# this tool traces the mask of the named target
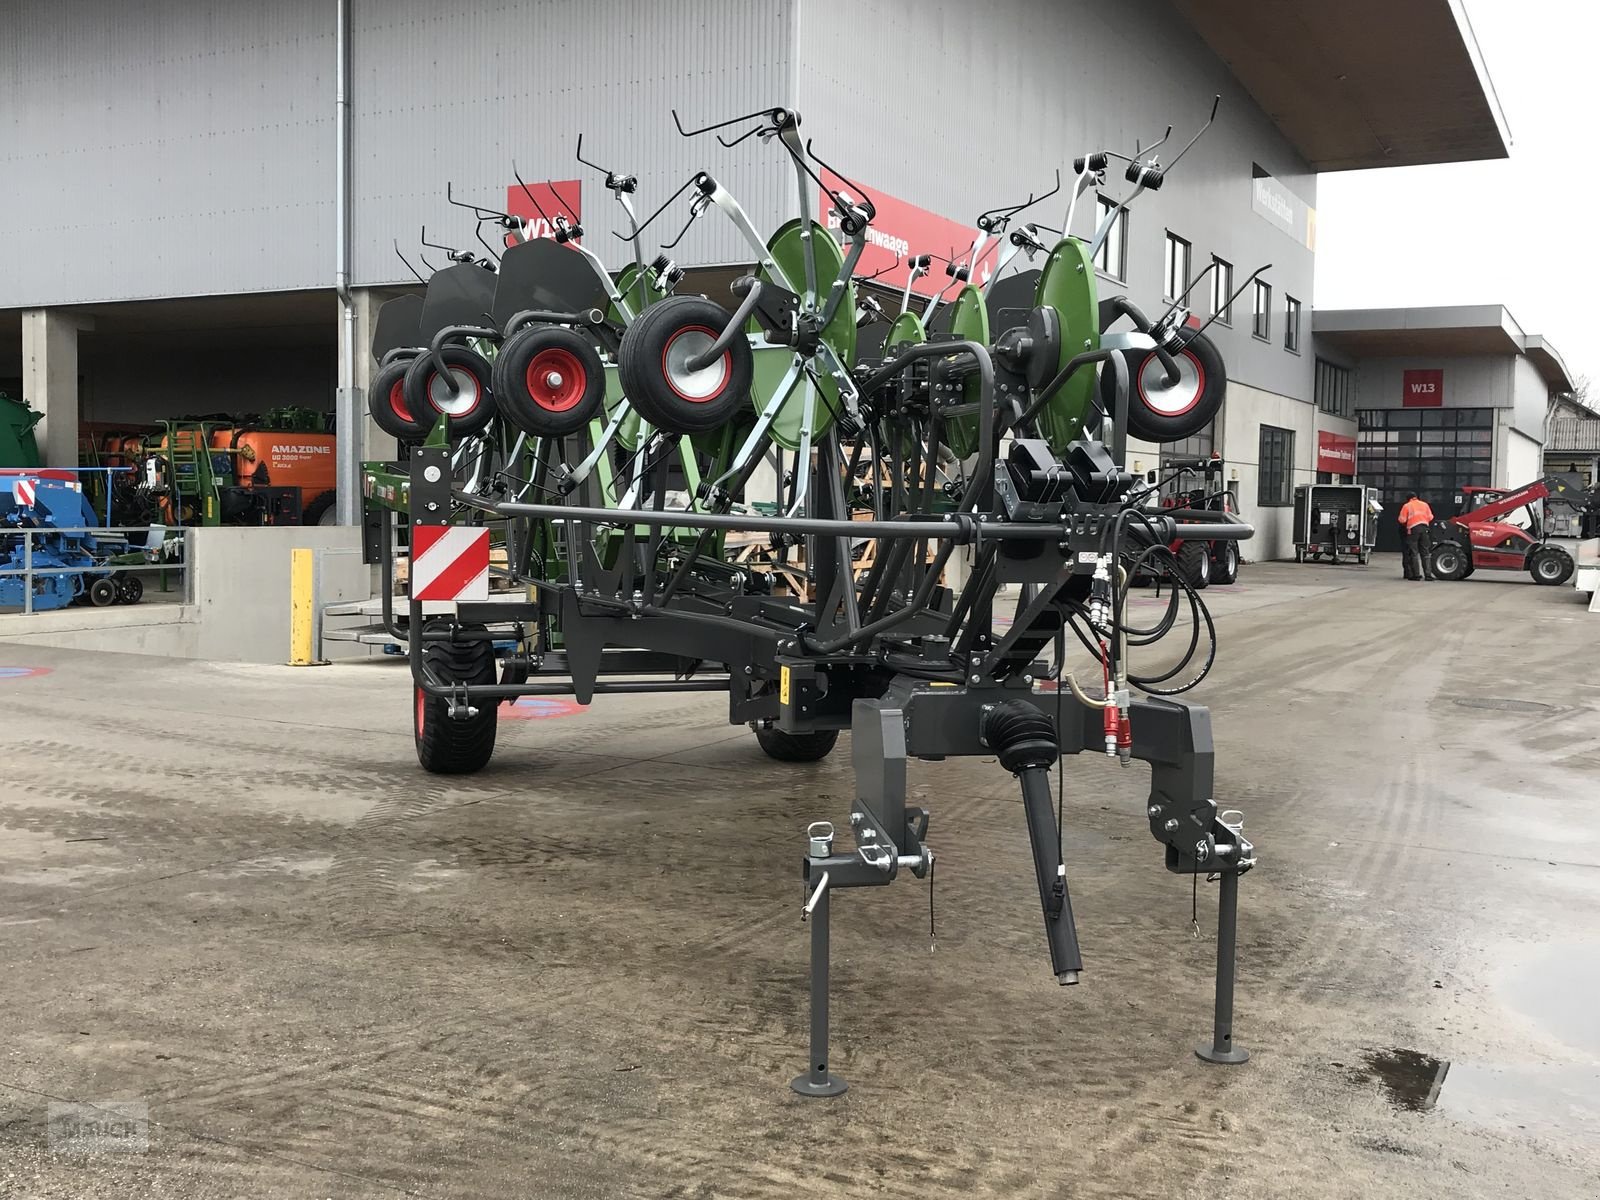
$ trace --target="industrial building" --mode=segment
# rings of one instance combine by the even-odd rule
[[[0,1196],[1592,1198],[1600,1174],[1599,716],[1585,606],[1600,614],[1600,487],[1474,496],[1460,521],[1411,505],[1406,578],[1389,550],[1412,490],[1449,515],[1459,488],[1539,480],[1541,467],[1600,479],[1600,422],[1571,370],[1500,305],[1316,311],[1319,180],[1329,172],[1505,158],[1511,137],[1462,0],[195,0],[0,3]],[[1508,514],[1546,496],[1566,497],[1590,541]]]
[[[792,189],[773,148],[758,139],[730,149],[677,137],[671,111],[693,127],[779,103],[798,109],[823,158],[883,202],[878,232],[913,253],[958,254],[979,211],[1046,191],[1076,154],[1148,145],[1172,125],[1174,154],[1222,96],[1217,122],[1159,192],[1139,197],[1099,259],[1103,295],[1122,290],[1151,312],[1215,262],[1190,301],[1228,364],[1228,403],[1212,429],[1164,453],[1222,453],[1243,514],[1259,526],[1250,558],[1288,556],[1287,510],[1295,485],[1328,474],[1357,432],[1355,412],[1341,400],[1316,401],[1322,322],[1312,310],[1318,172],[1505,156],[1510,140],[1466,14],[1457,3],[1252,5],[1235,0],[1011,1],[978,9],[887,0],[697,0],[692,4],[466,2],[442,11],[419,3],[301,0],[251,7],[165,0],[140,6],[19,4],[4,53],[11,119],[0,141],[11,193],[0,237],[0,386],[46,413],[40,435],[50,464],[76,463],[78,421],[119,422],[290,404],[339,410],[341,481],[351,494],[357,461],[391,456],[394,445],[365,420],[361,393],[374,368],[366,349],[377,304],[415,282],[407,266],[445,261],[421,239],[477,250],[472,219],[445,197],[528,209],[512,174],[548,183],[601,255],[621,250],[617,207],[575,152],[640,178],[639,209],[647,214],[704,165],[768,228],[790,212]],[[686,268],[738,268],[748,253],[727,224],[697,222],[670,254]],[[1369,33],[1378,6],[1392,45],[1429,45],[1430,53],[1399,71]],[[883,71],[885,55],[925,80],[926,116],[905,109],[902,71]],[[660,243],[677,231],[670,213],[648,231]],[[1045,225],[1061,220],[1061,196],[1037,211]],[[1164,451],[1146,445],[1131,457],[1153,467]],[[1271,267],[1229,306],[1229,288]],[[1092,227],[1099,205],[1083,205],[1076,228]],[[340,54],[348,56],[347,95],[338,94]],[[1103,194],[1114,200],[1127,190],[1113,172]],[[709,289],[730,274],[690,276]]]

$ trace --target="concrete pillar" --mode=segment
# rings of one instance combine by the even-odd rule
[[[92,328],[92,322],[62,309],[27,309],[22,316],[23,398],[44,416],[35,433],[45,467],[78,467],[79,387],[78,337],[80,330]]]
[[[370,350],[373,329],[378,310],[387,296],[372,288],[354,288],[351,293],[355,310],[354,382],[362,398],[360,455],[363,460],[393,461],[399,454],[396,440],[379,429],[367,414],[366,401],[377,366]]]

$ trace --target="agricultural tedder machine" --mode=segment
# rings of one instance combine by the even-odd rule
[[[605,183],[624,211],[634,260],[613,276],[570,214],[541,212],[555,236],[532,240],[519,217],[473,207],[509,245],[457,252],[417,296],[389,302],[376,321],[371,416],[406,445],[399,462],[365,464],[364,492],[387,573],[396,515],[409,523],[411,584],[404,624],[386,587],[384,622],[409,648],[417,756],[430,772],[471,772],[486,766],[494,749],[497,706],[523,696],[725,692],[731,723],[748,723],[768,756],[790,763],[824,758],[848,728],[856,779],[848,845],[824,819],[807,830],[803,914],[811,923],[811,1059],[793,1088],[812,1097],[842,1093],[827,1054],[830,908],[835,892],[931,876],[930,814],[907,797],[910,760],[992,756],[1019,781],[1053,978],[1075,985],[1083,970],[1049,777],[1066,756],[1089,752],[1152,765],[1145,817],[1171,872],[1220,879],[1215,1024],[1198,1055],[1214,1063],[1244,1062],[1231,1031],[1237,880],[1256,863],[1238,813],[1218,811],[1208,711],[1172,698],[1204,679],[1215,658],[1215,627],[1170,547],[1176,538],[1237,545],[1252,529],[1225,510],[1145,509],[1141,483],[1124,468],[1127,434],[1187,438],[1215,416],[1226,383],[1220,357],[1179,303],[1152,320],[1125,296],[1099,300],[1091,251],[1112,217],[1087,241],[1015,221],[1023,205],[984,214],[980,235],[1043,264],[1022,306],[991,313],[970,269],[984,243],[953,274],[934,329],[907,294],[878,355],[857,355],[858,326],[882,311],[858,292],[856,271],[876,209],[865,191],[823,163],[791,110],[779,106],[681,134],[772,141],[794,172],[800,211],[766,238],[712,173],[699,170],[643,223],[633,216],[634,177],[605,170]],[[683,273],[664,255],[646,263],[641,234],[683,197],[690,223],[714,209],[748,242],[754,267],[733,284],[734,310],[678,291]],[[1105,151],[1076,159],[1065,231],[1079,196],[1119,172],[1135,194],[1163,186],[1174,163]],[[804,562],[805,589],[780,594],[771,571],[732,559],[727,535],[760,536]],[[1143,626],[1130,619],[1129,577],[1147,571],[1172,582],[1165,611]],[[504,547],[506,594],[489,599],[489,540]],[[759,467],[788,455],[771,494],[757,494]],[[1153,664],[1147,648],[1177,630],[1175,662]],[[436,588],[455,598],[453,616],[424,618]],[[1068,659],[1083,649],[1094,680],[1080,683]],[[865,539],[876,549],[860,570],[852,551]]]

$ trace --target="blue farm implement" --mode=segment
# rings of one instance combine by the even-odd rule
[[[125,536],[94,533],[97,518],[76,482],[51,472],[19,472],[0,476],[0,607],[39,611],[59,609],[83,600],[98,606],[135,603],[142,597],[142,581],[119,568],[135,560],[142,561],[143,553],[130,547]]]

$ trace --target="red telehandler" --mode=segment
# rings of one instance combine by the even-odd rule
[[[1553,475],[1519,488],[1465,487],[1455,497],[1459,513],[1434,522],[1431,557],[1434,574],[1442,580],[1467,579],[1476,569],[1527,570],[1537,583],[1550,586],[1564,584],[1574,574],[1575,562],[1567,549],[1546,539],[1540,502],[1568,504],[1585,515],[1600,514],[1600,486],[1586,490],[1575,475]],[[1507,519],[1520,511],[1526,516],[1526,525]]]

